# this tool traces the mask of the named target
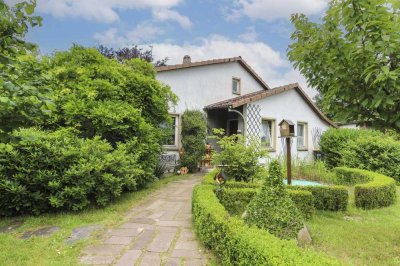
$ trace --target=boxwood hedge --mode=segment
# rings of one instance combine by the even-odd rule
[[[287,186],[288,189],[299,190],[303,191],[305,190],[311,192],[313,196],[314,200],[314,206],[317,210],[338,211],[346,211],[348,204],[348,191],[346,187],[342,186]]]
[[[356,184],[354,192],[355,198],[355,202],[356,206],[365,209],[370,209],[383,207],[388,206],[392,204],[396,201],[396,183],[394,179],[381,174],[369,171],[358,169],[342,167],[339,167],[334,169],[338,175],[338,176],[342,176],[342,179],[350,183],[355,184],[360,182],[363,184]]]
[[[219,192],[215,191],[218,198],[219,198],[220,202],[231,215],[242,215],[250,201],[255,195],[258,191],[258,189],[252,188],[246,188],[228,187]],[[301,212],[306,220],[307,219],[311,218],[315,210],[314,205],[314,200],[312,195],[309,191],[295,190],[288,190],[287,191],[290,197],[296,206]]]
[[[214,251],[223,265],[341,265],[338,261],[323,254],[310,250],[303,250],[297,247],[295,241],[291,240],[281,240],[264,230],[246,225],[243,220],[236,217],[231,217],[219,201],[213,190],[214,186],[203,184],[195,186],[192,199],[192,209],[195,229],[200,239],[206,247]]]

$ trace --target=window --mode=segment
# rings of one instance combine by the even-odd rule
[[[232,80],[232,93],[235,94],[240,94],[241,92],[241,80],[239,78],[235,78],[235,76]]]
[[[276,130],[275,120],[271,119],[263,119],[262,122],[261,142],[261,145],[269,150],[275,150],[275,143],[276,133],[275,135]]]
[[[176,115],[171,115],[171,124],[167,125],[165,124],[161,126],[166,129],[167,129],[167,133],[168,135],[167,137],[164,145],[169,146],[177,146],[178,125],[178,116]]]
[[[303,150],[307,150],[308,145],[307,140],[308,136],[307,131],[307,123],[302,122],[298,122],[297,125],[297,149]]]

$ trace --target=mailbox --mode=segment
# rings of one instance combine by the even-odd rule
[[[284,138],[293,137],[295,136],[295,125],[292,121],[283,119],[279,124],[280,128],[280,136]]]

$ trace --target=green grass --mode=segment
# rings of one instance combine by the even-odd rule
[[[14,232],[5,234],[0,233],[0,265],[39,265],[43,266],[48,265],[79,265],[78,258],[82,249],[89,244],[96,242],[96,234],[86,240],[81,241],[72,246],[65,244],[65,239],[68,238],[74,228],[94,224],[103,225],[105,229],[122,223],[125,215],[132,207],[138,204],[151,193],[169,182],[180,179],[187,178],[187,176],[170,176],[152,184],[146,189],[137,192],[127,193],[119,200],[113,204],[103,209],[92,209],[77,213],[68,213],[50,214],[38,216],[32,216],[8,218],[0,218],[0,227],[9,224],[13,221],[18,220],[24,220],[24,225]],[[48,225],[55,226],[59,226],[61,229],[53,235],[49,237],[33,237],[27,240],[23,240],[19,238],[26,230],[34,230]]]
[[[397,193],[398,199],[396,203],[389,207],[367,211],[355,208],[354,201],[353,190],[350,191],[350,203],[348,211],[336,213],[330,212],[317,212],[312,219],[307,223],[311,233],[313,240],[312,248],[324,252],[337,258],[347,264],[354,265],[400,265],[400,187],[397,187]]]

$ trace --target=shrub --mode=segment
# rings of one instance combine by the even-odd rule
[[[269,231],[271,233],[283,239],[295,238],[300,230],[303,226],[302,218],[301,214],[294,204],[289,196],[286,192],[283,184],[282,171],[279,162],[273,160],[269,166],[269,174],[262,187],[260,192],[251,200],[247,208],[247,215],[244,220],[247,223]]]
[[[234,217],[230,217],[224,208],[219,202],[213,191],[214,186],[206,185],[199,185],[194,188],[192,200],[192,209],[195,229],[200,239],[206,247],[212,249],[219,258],[222,265],[297,265],[301,266],[308,265],[340,265],[340,263],[334,259],[329,258],[323,254],[310,250],[300,250],[294,241],[280,240],[266,231],[253,227],[247,226],[241,219]]]
[[[311,192],[313,196],[314,206],[317,210],[338,211],[343,211],[347,210],[348,202],[348,191],[346,187],[340,186],[287,186],[288,189],[297,190],[305,190]]]
[[[193,110],[187,110],[183,113],[182,120],[182,145],[185,153],[181,157],[181,165],[188,168],[190,172],[195,172],[198,168],[198,164],[204,155],[205,149],[205,143],[207,126],[206,121],[204,115],[201,111]]]
[[[314,203],[314,198],[311,192],[308,191],[296,190],[287,189],[286,191],[295,205],[302,214],[302,216],[306,219],[310,219],[312,216],[315,210]]]
[[[239,216],[243,214],[247,206],[251,200],[257,193],[260,189],[250,188],[237,188],[225,187],[221,192],[215,193],[220,201],[220,202],[231,215],[237,215]],[[299,210],[302,214],[305,219],[311,218],[314,211],[314,206],[312,193],[307,191],[293,190],[287,189],[287,192],[290,197],[295,205]]]
[[[229,178],[238,181],[248,182],[265,170],[263,166],[258,163],[259,158],[267,156],[266,151],[259,149],[258,144],[255,142],[246,143],[246,139],[241,135],[223,136],[224,131],[219,129],[214,129],[214,133],[216,134],[217,142],[221,149],[221,152],[213,154],[213,165],[223,164],[227,165],[225,168],[225,172]]]
[[[372,180],[371,176],[363,174],[362,172],[354,171],[353,171],[346,167],[338,167],[333,169],[337,177],[336,179],[338,184],[349,185],[353,185],[368,182]]]
[[[333,168],[341,165],[343,152],[347,147],[349,142],[356,139],[366,137],[364,136],[373,135],[382,136],[381,132],[370,130],[345,129],[340,129],[330,128],[329,130],[325,131],[321,137],[320,144],[321,150],[324,155],[324,160],[328,168]]]
[[[216,193],[217,196],[220,202],[231,215],[242,215],[252,198],[257,194],[258,190],[253,188],[225,188],[221,191]]]
[[[351,178],[353,183],[362,182],[367,182],[363,184],[357,184],[354,191],[355,197],[355,202],[356,206],[362,208],[366,209],[370,209],[384,207],[388,206],[392,204],[396,201],[396,185],[394,179],[381,174],[359,169],[355,169],[349,168],[342,167],[334,169],[342,175],[348,176],[347,180]]]
[[[121,195],[123,191],[136,189],[138,181],[142,178],[145,172],[137,166],[138,157],[134,154],[128,153],[126,145],[122,144],[115,149],[106,141],[98,138],[90,139],[82,139],[75,136],[71,130],[65,129],[53,132],[42,131],[35,129],[22,129],[14,134],[11,142],[7,144],[0,144],[0,216],[19,214],[37,214],[49,211],[64,210],[70,210],[77,211],[92,205],[104,206]]]
[[[383,174],[393,178],[398,182],[400,182],[400,141],[395,140],[390,137],[374,136],[365,136],[365,137],[356,139],[349,142],[346,148],[342,151],[341,164],[342,166],[346,166],[352,168],[358,168]]]

